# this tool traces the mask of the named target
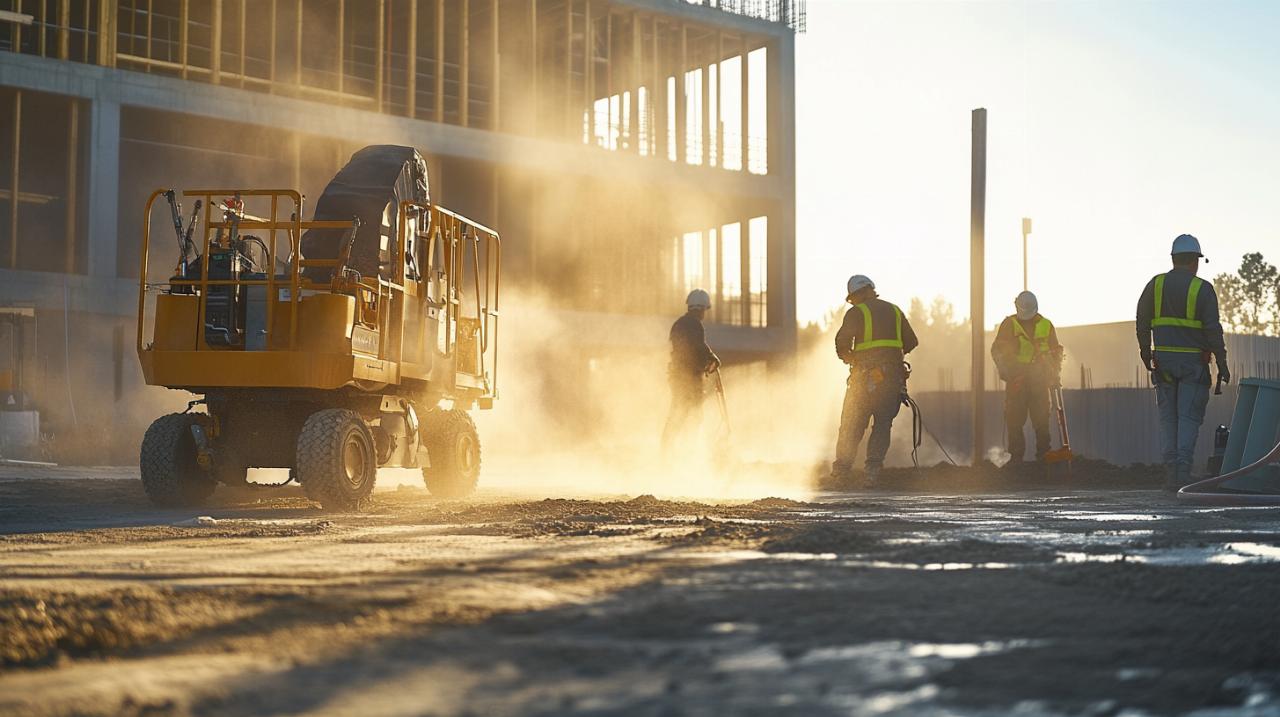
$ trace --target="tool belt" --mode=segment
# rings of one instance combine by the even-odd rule
[[[904,369],[901,363],[872,363],[868,364],[851,364],[847,386],[856,389],[864,395],[869,396],[874,395],[880,391],[892,389],[896,392],[900,391],[905,381]]]

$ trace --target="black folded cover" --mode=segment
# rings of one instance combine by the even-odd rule
[[[357,151],[329,183],[315,205],[314,219],[320,221],[348,221],[358,216],[361,224],[347,265],[366,276],[379,274],[380,233],[387,235],[389,250],[394,253],[397,234],[398,207],[401,201],[410,200],[424,204],[430,202],[426,162],[415,148],[395,145],[371,145]],[[305,259],[337,259],[346,230],[312,229],[305,232],[301,240],[301,254]],[[332,280],[331,267],[309,267],[304,270],[304,277],[322,283]]]

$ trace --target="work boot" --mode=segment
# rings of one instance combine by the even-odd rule
[[[1176,492],[1181,486],[1178,482],[1178,472],[1177,465],[1173,463],[1166,463],[1164,466],[1164,475],[1163,490],[1167,492]]]
[[[867,488],[873,489],[881,487],[881,465],[869,464],[865,468],[865,483]]]
[[[854,477],[852,469],[849,465],[837,462],[833,462],[830,472],[823,487],[830,490],[846,490],[854,486]]]
[[[1177,466],[1177,471],[1176,478],[1179,489],[1188,485],[1195,481],[1192,476],[1192,465],[1180,463]]]

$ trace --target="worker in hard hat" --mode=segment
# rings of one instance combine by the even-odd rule
[[[1008,467],[1015,468],[1024,462],[1026,450],[1023,428],[1029,417],[1035,434],[1035,460],[1042,460],[1050,449],[1049,421],[1050,417],[1050,388],[1060,384],[1060,373],[1063,351],[1052,322],[1039,313],[1037,297],[1031,291],[1023,291],[1014,299],[1015,313],[1005,318],[999,327],[991,348],[991,354],[1001,378],[1006,384],[1004,413],[1010,457]]]
[[[904,356],[918,346],[918,340],[902,310],[898,306],[878,298],[873,280],[863,275],[856,275],[848,279],[846,301],[851,305],[835,338],[836,355],[850,367],[837,441],[836,458],[832,465],[832,478],[839,483],[846,483],[852,480],[852,468],[859,444],[871,423],[871,434],[867,442],[865,465],[867,483],[874,486],[878,480],[890,442],[892,423],[900,408],[906,379]]]
[[[701,289],[695,289],[686,297],[687,312],[673,323],[670,331],[671,355],[668,371],[671,394],[671,403],[662,438],[664,450],[669,448],[677,433],[692,420],[700,416],[702,403],[705,395],[704,378],[718,369],[722,362],[706,342],[703,320],[712,307],[709,294]]]
[[[1184,233],[1174,240],[1171,251],[1173,269],[1152,278],[1142,290],[1136,309],[1136,331],[1141,360],[1150,372],[1156,389],[1166,490],[1174,491],[1190,483],[1195,447],[1209,397],[1210,377],[1209,362],[1215,359],[1220,382],[1229,382],[1230,376],[1216,293],[1211,283],[1196,276],[1203,255],[1198,238]]]

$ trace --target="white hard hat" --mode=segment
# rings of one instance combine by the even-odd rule
[[[1171,250],[1171,254],[1194,254],[1198,256],[1203,257],[1200,244],[1198,240],[1195,236],[1188,234],[1181,234],[1173,242]]]
[[[701,289],[695,289],[689,293],[686,302],[688,308],[693,309],[703,309],[708,310],[712,307],[709,293]]]
[[[1030,291],[1022,291],[1015,299],[1016,314],[1019,319],[1024,321],[1029,320],[1035,316],[1038,312],[1038,301],[1036,296]]]
[[[875,283],[868,277],[864,275],[855,275],[850,277],[847,283],[847,294],[851,295],[865,288],[875,289]]]

